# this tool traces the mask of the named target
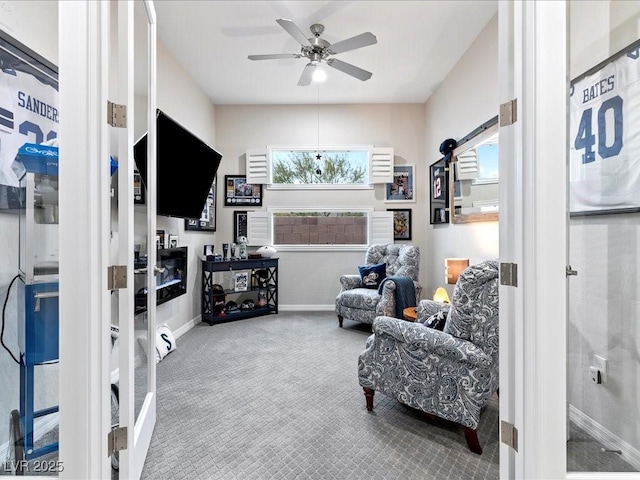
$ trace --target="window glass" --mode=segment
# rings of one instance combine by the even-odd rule
[[[369,152],[367,149],[344,149],[340,150],[324,149],[284,149],[271,151],[271,183],[278,185],[368,185]]]
[[[368,219],[367,212],[321,211],[293,211],[291,212],[281,212],[273,213],[273,236],[275,245],[367,245]]]

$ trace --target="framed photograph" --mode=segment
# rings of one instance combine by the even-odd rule
[[[225,206],[262,206],[262,194],[263,196],[262,184],[250,184],[246,182],[246,175],[225,175]]]
[[[215,178],[207,197],[206,203],[199,219],[185,219],[185,230],[214,232],[216,230],[216,182]]]
[[[393,179],[394,179],[393,183],[386,184],[385,198],[385,202],[389,203],[402,202],[416,202],[415,189],[414,165],[394,165]]]
[[[236,292],[241,291],[247,291],[248,289],[250,273],[249,271],[239,271],[234,273],[234,289]]]
[[[234,242],[239,243],[238,238],[241,236],[247,236],[247,211],[233,211],[234,219]]]
[[[3,95],[0,111],[0,213],[18,214],[24,207],[24,192],[20,189],[18,173],[20,169],[16,168],[13,164],[19,149],[26,143],[39,144],[46,142],[55,142],[58,136],[60,116],[59,109],[58,68],[53,64],[0,29],[0,91]]]
[[[448,189],[448,168],[443,158],[429,166],[430,178],[430,224],[440,224],[449,222]]]
[[[389,211],[393,211],[394,235],[394,240],[411,240],[411,209],[386,209]]]
[[[637,153],[640,146],[640,118],[637,114],[637,80],[640,76],[640,41],[636,41],[574,79],[570,84],[569,177],[569,206],[570,216],[580,216],[640,212],[640,157]]]

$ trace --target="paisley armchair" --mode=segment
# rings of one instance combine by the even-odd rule
[[[365,349],[359,357],[358,368],[359,382],[365,393],[367,410],[373,410],[374,391],[379,391],[413,408],[462,425],[469,448],[475,453],[481,454],[482,450],[476,433],[482,409],[499,387],[498,338],[498,263],[492,260],[468,267],[462,272],[454,289],[451,305],[443,304],[429,300],[422,300],[418,306],[418,319],[413,323],[384,316],[377,317],[373,324],[373,333],[367,340]],[[442,309],[448,313],[443,331],[427,327],[421,323]]]
[[[335,299],[335,309],[340,327],[342,327],[344,318],[359,322],[372,324],[376,316],[395,316],[396,298],[395,294],[397,286],[393,281],[385,282],[379,294],[377,289],[365,288],[362,283],[359,275],[350,274],[340,276],[341,290]],[[418,282],[420,252],[419,247],[406,244],[375,244],[368,247],[365,257],[365,265],[372,265],[382,263],[386,264],[386,275],[407,277],[412,279],[416,297],[412,305],[417,305],[421,292],[421,287]]]

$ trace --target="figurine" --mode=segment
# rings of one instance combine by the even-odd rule
[[[239,258],[242,259],[246,259],[248,258],[247,253],[247,240],[246,236],[239,236],[238,238]]]

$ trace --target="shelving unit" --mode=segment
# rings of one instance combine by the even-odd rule
[[[212,325],[220,323],[278,313],[278,258],[262,258],[258,259],[219,261],[210,261],[202,258],[202,321]],[[253,300],[256,307],[250,310],[240,310],[229,312],[221,311],[216,306],[215,301],[218,293],[214,291],[214,285],[220,285],[224,288],[225,302],[233,300],[240,306],[241,302],[236,300],[243,298]],[[243,271],[249,271],[247,290],[236,290],[231,283],[237,273]],[[265,305],[261,306],[259,300],[259,296],[262,291]]]

